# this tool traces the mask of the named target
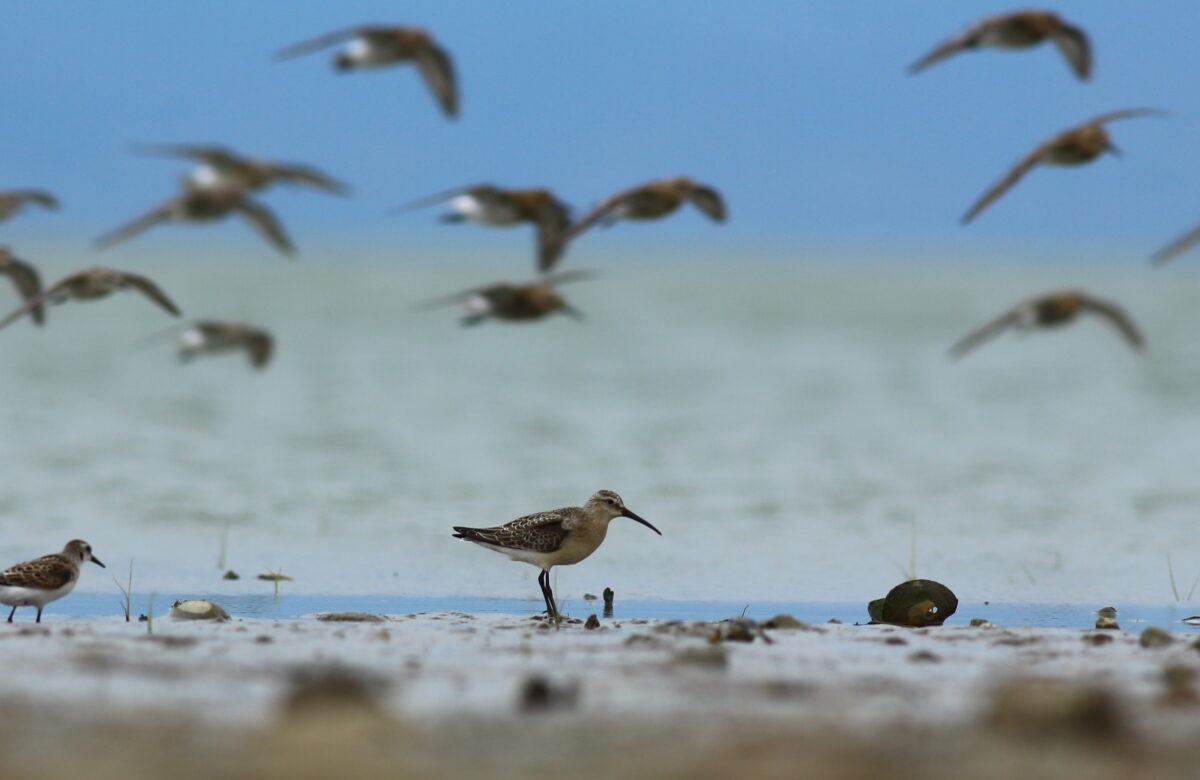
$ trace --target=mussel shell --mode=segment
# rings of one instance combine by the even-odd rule
[[[873,619],[885,623],[913,627],[940,625],[957,610],[958,599],[950,589],[940,583],[930,580],[917,579],[904,582],[894,587],[884,599],[872,601],[867,610]]]

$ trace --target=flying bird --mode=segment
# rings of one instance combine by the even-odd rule
[[[618,220],[654,220],[674,213],[684,202],[689,202],[715,222],[724,222],[727,216],[726,206],[720,193],[713,187],[698,183],[684,175],[649,182],[617,193],[605,199],[580,219],[567,228],[539,257],[539,268],[544,272],[553,268],[569,243],[589,228],[598,223],[611,224]]]
[[[594,493],[582,507],[569,507],[527,515],[500,526],[488,528],[453,527],[453,536],[503,554],[516,561],[529,563],[542,569],[538,579],[548,614],[553,618],[559,616],[549,580],[549,572],[553,566],[576,564],[591,555],[604,540],[611,520],[617,517],[626,517],[646,526],[661,536],[661,532],[652,524],[626,508],[620,496],[610,490],[601,490]]]
[[[1144,338],[1124,310],[1112,302],[1092,297],[1081,290],[1072,289],[1047,293],[1029,298],[1018,303],[988,323],[968,334],[952,346],[948,353],[951,358],[958,359],[976,347],[1010,328],[1029,329],[1037,327],[1056,327],[1073,321],[1078,316],[1085,313],[1099,316],[1116,328],[1133,349],[1140,351],[1145,347]]]
[[[39,272],[32,265],[16,257],[8,247],[0,246],[0,275],[7,275],[24,301],[29,302],[38,296],[42,290]],[[45,317],[43,304],[35,303],[30,310],[31,315],[36,325],[43,325]]]
[[[257,369],[265,368],[273,352],[273,338],[269,332],[261,328],[239,322],[211,320],[201,320],[193,323],[179,335],[178,354],[181,360],[186,361],[200,354],[212,354],[244,349],[251,365]]]
[[[582,314],[568,303],[555,289],[558,285],[587,278],[591,275],[583,270],[542,276],[538,281],[525,284],[500,283],[474,288],[423,304],[419,308],[425,309],[447,304],[462,304],[467,311],[460,321],[464,325],[476,325],[490,318],[509,321],[524,321],[540,319],[554,312],[560,312],[579,320],[583,319]]]
[[[104,249],[134,237],[148,229],[163,222],[206,222],[220,219],[235,213],[242,217],[261,235],[279,251],[286,256],[294,255],[295,249],[275,216],[268,208],[252,200],[241,191],[230,189],[211,189],[186,186],[182,193],[164,201],[136,219],[98,238],[96,242],[99,249]]]
[[[452,223],[471,221],[487,225],[504,227],[527,223],[535,225],[539,259],[547,255],[570,224],[570,208],[548,189],[542,188],[520,189],[505,189],[489,184],[479,184],[445,191],[402,205],[398,210],[407,211],[447,201],[451,210],[440,217],[443,222]],[[548,270],[539,263],[539,271]]]
[[[46,191],[33,189],[22,189],[20,190],[0,190],[0,222],[4,222],[18,212],[26,205],[30,203],[52,210],[57,209],[60,202],[52,195]]]
[[[146,277],[105,267],[96,266],[69,275],[55,282],[35,296],[26,300],[24,304],[0,320],[0,328],[4,328],[23,315],[37,310],[44,304],[58,304],[71,299],[85,301],[104,298],[117,291],[130,289],[138,291],[169,313],[178,317],[182,313],[166,294],[154,283]]]
[[[1164,247],[1153,254],[1150,259],[1154,265],[1161,265],[1186,252],[1200,242],[1200,225],[1198,225],[1180,236]]]
[[[957,35],[944,41],[911,66],[910,72],[916,73],[959,52],[983,47],[1005,49],[1022,49],[1035,46],[1048,39],[1052,40],[1078,78],[1083,81],[1090,78],[1092,67],[1092,56],[1088,37],[1082,29],[1064,21],[1055,14],[1047,11],[1024,10],[986,17],[969,26]]]
[[[378,26],[372,25],[346,28],[286,47],[276,54],[276,61],[288,60],[345,41],[351,41],[350,45],[333,56],[333,65],[340,71],[379,67],[408,62],[415,62],[427,86],[447,116],[454,117],[458,115],[458,92],[453,63],[447,51],[440,46],[426,30],[409,26]]]
[[[311,188],[333,194],[343,195],[348,192],[348,186],[314,167],[304,164],[244,156],[226,147],[215,145],[190,145],[186,144],[140,145],[134,147],[135,151],[143,154],[195,160],[200,164],[185,180],[185,186],[197,189],[225,189],[245,191],[257,191],[275,183],[280,183]]]
[[[1106,151],[1120,157],[1120,151],[1112,143],[1104,125],[1114,120],[1144,116],[1164,116],[1165,112],[1153,109],[1126,109],[1103,114],[1059,133],[1036,146],[1012,167],[1001,179],[991,186],[961,218],[962,225],[968,223],[1017,183],[1020,179],[1037,165],[1080,165],[1094,160]]]

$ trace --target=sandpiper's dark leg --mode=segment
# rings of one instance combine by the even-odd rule
[[[38,607],[38,609],[35,623],[40,623],[41,621],[42,611],[42,607]]]
[[[8,624],[13,622],[13,618],[15,614],[16,606],[13,606],[9,616],[8,616],[7,620]]]
[[[553,619],[558,619],[558,612],[550,583],[549,570],[545,570],[539,578],[543,591],[543,595],[546,601],[548,615]]]

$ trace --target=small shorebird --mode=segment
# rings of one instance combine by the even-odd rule
[[[1155,265],[1161,265],[1186,252],[1200,242],[1200,225],[1198,225],[1180,236],[1163,248],[1151,255],[1151,262]]]
[[[82,564],[89,561],[105,568],[101,561],[93,556],[91,545],[81,540],[72,540],[66,544],[61,552],[16,564],[0,573],[0,603],[13,607],[6,621],[12,623],[17,607],[32,606],[37,608],[36,622],[40,623],[44,606],[69,594],[78,581]]]
[[[0,275],[7,275],[25,302],[29,302],[40,294],[41,290],[40,276],[36,269],[28,263],[17,258],[8,247],[0,246]],[[37,325],[42,325],[44,321],[44,308],[39,302],[30,309],[31,316]]]
[[[541,569],[538,579],[549,616],[556,617],[558,612],[549,581],[550,568],[557,565],[571,565],[582,561],[594,552],[604,540],[611,520],[617,517],[625,517],[635,520],[661,535],[657,528],[625,507],[620,496],[610,490],[600,490],[593,494],[582,507],[568,507],[524,516],[498,527],[484,528],[454,527],[454,537],[475,543],[482,547],[507,555],[510,559],[531,564]]]
[[[580,219],[571,225],[548,247],[543,250],[539,258],[539,268],[544,272],[550,270],[558,261],[567,244],[596,223],[611,224],[619,219],[636,220],[653,220],[672,214],[685,202],[689,202],[715,222],[724,222],[727,215],[725,204],[720,194],[715,188],[698,183],[685,176],[650,181],[608,197]]]
[[[178,354],[181,360],[187,361],[199,354],[210,354],[236,350],[244,350],[252,366],[258,369],[265,367],[273,352],[273,339],[268,331],[245,323],[213,320],[200,320],[193,323],[179,335]]]
[[[557,285],[587,278],[591,275],[583,270],[544,276],[535,282],[525,284],[499,283],[471,289],[422,304],[419,308],[425,309],[443,305],[459,303],[464,305],[467,312],[460,321],[464,325],[476,325],[489,318],[513,321],[537,320],[557,311],[579,320],[583,319],[582,314],[568,303],[555,289]]]
[[[1014,185],[1027,173],[1038,164],[1065,165],[1080,165],[1094,160],[1106,151],[1120,157],[1120,152],[1113,144],[1104,127],[1106,123],[1120,119],[1144,116],[1164,116],[1165,112],[1152,109],[1128,109],[1106,113],[1059,133],[1036,146],[1019,161],[1004,176],[985,192],[960,220],[962,224],[967,224]]]
[[[910,72],[916,73],[961,51],[985,47],[1005,49],[1022,49],[1035,46],[1048,39],[1052,40],[1079,79],[1089,80],[1092,67],[1092,58],[1088,38],[1083,30],[1064,21],[1054,13],[1045,11],[1023,10],[983,18],[969,26],[959,34],[944,41],[909,67]]]
[[[180,316],[180,311],[159,287],[146,277],[105,267],[96,266],[69,275],[57,281],[30,299],[0,321],[0,329],[5,327],[26,313],[37,312],[43,304],[56,304],[72,299],[84,301],[103,298],[119,290],[134,289],[140,292],[174,316]]]
[[[186,186],[196,189],[226,189],[240,191],[257,191],[277,182],[320,190],[329,193],[343,195],[348,192],[348,186],[311,166],[299,163],[281,162],[263,158],[246,157],[226,147],[215,145],[168,144],[164,145],[136,145],[135,151],[145,154],[195,160],[200,164],[186,179]]]
[[[291,59],[343,41],[351,41],[351,45],[334,56],[333,65],[340,71],[377,67],[415,61],[426,84],[447,116],[454,117],[458,114],[458,94],[453,64],[448,52],[438,45],[429,33],[422,29],[409,26],[381,26],[371,25],[352,27],[336,31],[286,47],[276,54],[276,61]]]
[[[18,212],[28,203],[33,203],[47,209],[58,209],[59,201],[51,194],[41,190],[26,189],[16,190],[0,191],[0,222],[7,220]]]
[[[136,219],[98,238],[96,242],[98,249],[104,249],[131,238],[162,222],[203,222],[221,219],[233,213],[239,214],[261,235],[279,251],[286,256],[294,255],[295,249],[273,213],[266,207],[252,200],[239,190],[198,188],[186,185],[181,194],[164,201]]]
[[[486,225],[506,227],[531,222],[536,228],[540,271],[549,270],[540,263],[570,224],[570,208],[555,196],[551,190],[543,188],[517,189],[504,189],[491,184],[480,184],[444,191],[398,207],[399,211],[407,211],[447,201],[451,211],[442,215],[441,220],[448,223],[471,221]]]
[[[958,359],[974,348],[1011,327],[1026,329],[1037,327],[1055,327],[1071,322],[1081,313],[1095,314],[1105,319],[1114,326],[1135,350],[1142,350],[1145,345],[1144,339],[1128,315],[1114,303],[1092,297],[1080,290],[1062,290],[1035,296],[1020,302],[993,320],[962,338],[949,349],[950,358]]]

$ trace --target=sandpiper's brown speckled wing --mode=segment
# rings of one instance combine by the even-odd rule
[[[1150,256],[1151,262],[1156,265],[1164,264],[1189,250],[1200,242],[1200,225],[1197,226],[1177,238],[1167,245]]]
[[[1059,141],[1061,133],[1035,147],[1017,162],[1003,177],[992,185],[971,207],[960,219],[961,224],[966,225],[1011,188],[1027,173],[1034,167],[1043,161],[1051,150]]]
[[[77,570],[61,554],[53,554],[15,565],[0,573],[0,585],[41,590],[55,590],[68,584],[77,577]]]
[[[953,55],[966,48],[977,45],[985,33],[994,26],[1007,20],[1007,15],[986,17],[970,25],[957,34],[943,41],[918,60],[910,65],[908,70],[914,74]]]
[[[6,249],[0,247],[0,273],[8,276],[24,302],[29,302],[38,297],[42,291],[39,273],[33,266],[15,257]],[[39,301],[34,303],[29,310],[36,324],[40,325],[44,324],[45,317],[43,304]]]
[[[38,294],[25,300],[23,304],[0,320],[0,329],[4,328],[25,314],[41,309],[47,300],[64,289],[69,287],[82,275],[88,271],[81,271],[69,275],[60,279],[44,289]]]
[[[271,174],[274,178],[290,184],[306,185],[323,191],[341,195],[348,194],[349,186],[314,167],[296,163],[273,163],[270,167]]]
[[[563,524],[569,510],[564,509],[537,513],[525,516],[498,527],[480,529],[476,528],[454,527],[461,537],[470,541],[480,541],[502,547],[535,552],[549,553],[559,550],[569,533]]]
[[[727,211],[723,198],[715,188],[704,185],[695,185],[690,191],[687,197],[689,201],[708,217],[717,222],[724,222],[727,216]]]
[[[447,51],[431,41],[428,45],[419,49],[415,57],[417,65],[426,84],[435,97],[446,116],[453,118],[458,115],[458,95],[457,82],[452,61]]]
[[[617,209],[631,199],[640,195],[645,185],[640,185],[612,195],[600,202],[581,218],[559,233],[556,239],[539,248],[539,270],[544,273],[549,271],[557,264],[569,243],[585,231],[611,214]]]
[[[1084,296],[1082,302],[1085,309],[1102,317],[1112,324],[1135,350],[1141,351],[1145,346],[1144,338],[1139,330],[1125,311],[1114,303],[1105,300]]]
[[[59,202],[57,198],[48,192],[42,190],[29,189],[15,191],[14,194],[20,197],[23,201],[35,203],[45,208],[53,210],[58,208]]]
[[[1030,304],[1031,298],[1017,304],[992,320],[963,337],[948,350],[948,356],[952,359],[958,359],[981,344],[993,338],[1017,323],[1022,309]]]
[[[215,165],[232,166],[244,163],[245,159],[227,147],[213,144],[208,145],[198,144],[136,144],[132,147],[134,152],[141,154],[190,159]]]
[[[1068,24],[1062,23],[1058,30],[1053,33],[1052,38],[1054,43],[1079,79],[1086,80],[1090,78],[1092,66],[1092,59],[1089,41],[1087,36],[1081,28]]]
[[[284,255],[290,257],[295,253],[295,249],[274,214],[264,206],[245,198],[239,198],[233,207],[237,211],[246,219],[255,230]]]
[[[345,40],[360,36],[367,36],[373,33],[380,34],[380,28],[356,26],[338,30],[296,43],[279,50],[273,58],[278,62],[307,54]]]
[[[153,282],[146,277],[135,274],[122,273],[122,281],[136,289],[168,312],[175,316],[181,316],[181,312],[171,299]]]
[[[167,219],[170,215],[176,203],[181,200],[183,196],[177,196],[168,199],[131,221],[99,237],[95,241],[96,248],[102,250],[132,238]]]

